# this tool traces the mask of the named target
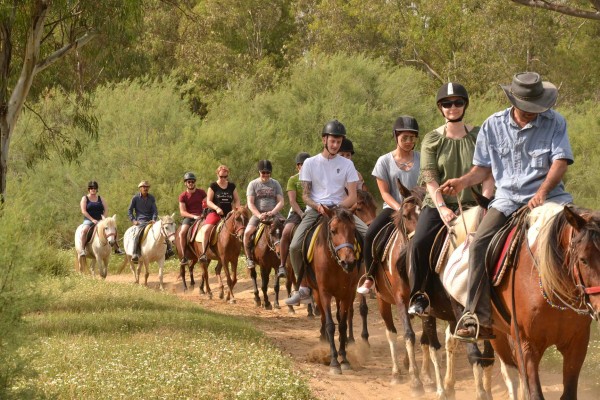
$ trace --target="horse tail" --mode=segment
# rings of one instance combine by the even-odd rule
[[[543,227],[538,238],[539,273],[541,278],[542,287],[547,296],[555,297],[554,293],[565,300],[576,298],[576,288],[570,275],[568,268],[565,268],[566,258],[568,250],[561,241],[566,232],[569,225],[563,212],[560,212],[548,223]]]

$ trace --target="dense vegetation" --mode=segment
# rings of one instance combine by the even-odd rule
[[[434,103],[435,91],[443,80],[461,80],[473,94],[467,120],[478,125],[490,114],[508,105],[497,84],[509,82],[515,71],[535,70],[561,87],[558,109],[566,117],[576,161],[568,171],[567,186],[578,204],[599,210],[600,156],[596,150],[600,127],[598,38],[600,23],[515,5],[512,1],[457,0],[441,2],[420,1],[262,0],[192,0],[131,2],[99,37],[37,76],[10,142],[7,196],[0,215],[0,398],[9,398],[14,381],[27,371],[27,361],[19,358],[18,347],[25,339],[22,317],[48,303],[44,292],[37,290],[37,277],[69,275],[72,261],[55,250],[71,248],[73,231],[81,219],[78,204],[90,179],[100,181],[100,194],[109,204],[109,214],[116,214],[121,233],[127,226],[126,209],[140,179],[149,179],[161,214],[176,212],[183,172],[190,170],[199,175],[199,185],[206,188],[219,164],[227,164],[243,198],[246,184],[256,176],[256,160],[269,157],[275,165],[274,177],[283,184],[294,171],[293,158],[298,151],[318,152],[320,127],[333,116],[344,122],[357,151],[355,162],[372,191],[377,190],[369,175],[377,157],[392,148],[391,125],[399,114],[415,115],[424,133],[442,123]],[[106,19],[118,2],[110,1],[101,6],[87,23]],[[14,34],[13,57],[18,63],[23,55],[25,32]],[[0,86],[1,99],[18,79],[18,68],[9,68],[10,75]],[[62,29],[55,29],[45,50],[60,48]],[[55,13],[69,2],[55,1]],[[14,26],[26,27],[24,16]],[[5,18],[8,9],[0,8],[0,17]]]

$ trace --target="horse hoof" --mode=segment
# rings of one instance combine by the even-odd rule
[[[265,304],[264,307],[265,310],[272,310],[273,307],[272,306],[269,302],[268,304]]]
[[[255,306],[257,307],[261,307],[262,305],[261,301],[256,301],[255,299]]]
[[[393,374],[390,383],[392,385],[397,385],[402,383],[402,375],[398,374]]]
[[[208,293],[208,299],[211,300],[212,300],[213,296],[212,293]]]
[[[351,364],[348,362],[342,362],[341,365],[341,369],[345,371],[352,370]]]
[[[275,308],[273,309],[281,309],[280,305],[278,303],[274,303],[273,307]]]
[[[307,317],[309,319],[314,319],[315,318],[314,314],[308,314]]]
[[[219,299],[224,299],[224,293],[221,292],[219,295]]]
[[[288,314],[292,315],[295,314],[295,311],[293,307],[292,306],[288,306]]]
[[[236,299],[232,299],[227,303],[232,304],[236,304]]]
[[[421,383],[419,382],[420,383],[412,384],[411,387],[411,392],[413,397],[419,397],[424,395],[426,393],[425,392]]]
[[[330,367],[330,374],[335,375],[340,375],[342,374],[342,370],[340,366],[336,366],[338,367]]]

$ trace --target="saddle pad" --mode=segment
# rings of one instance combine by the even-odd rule
[[[393,240],[394,233],[398,231],[393,222],[389,222],[383,226],[379,232],[375,236],[373,241],[372,250],[372,256],[374,260],[380,260],[383,262],[386,258],[388,252],[391,247],[391,244]]]
[[[85,243],[83,243],[84,246],[88,244],[92,239],[96,231],[97,227],[97,225],[93,225],[93,228],[88,230],[85,240]]]
[[[253,241],[255,247],[258,243],[264,231],[266,226],[265,224],[261,222],[258,227],[257,231],[255,232],[253,236]]]
[[[312,260],[314,255],[314,249],[316,241],[316,239],[321,228],[321,224],[318,224],[314,230],[310,231],[307,234],[307,238],[304,240],[308,239],[308,248],[306,252],[306,259],[309,264]]]
[[[564,209],[564,205],[559,204],[555,203],[546,203],[541,206],[535,208],[530,212],[529,219],[529,223],[530,227],[527,233],[528,242],[530,247],[534,244],[541,230],[553,217]]]
[[[509,231],[504,240],[504,243],[496,261],[494,265],[493,273],[491,274],[492,278],[492,286],[498,286],[500,282],[501,282],[508,264],[506,261],[516,232],[518,227],[514,226]],[[493,258],[488,261],[493,261]],[[490,248],[488,251],[492,250]]]
[[[143,244],[145,241],[148,235],[148,234],[154,223],[153,221],[150,221],[145,227],[141,237],[140,244]]]
[[[459,245],[450,255],[448,259],[448,262],[443,269],[440,276],[443,286],[454,299],[464,306],[466,303],[468,291],[468,270],[469,248],[474,236],[474,233],[469,233],[464,242]]]
[[[188,230],[187,235],[187,241],[188,243],[192,243],[197,236],[199,229],[201,225],[204,220],[202,219],[197,219],[199,220],[195,220],[195,221]]]
[[[398,229],[394,229],[391,233],[391,234],[387,239],[385,243],[385,247],[383,248],[383,252],[381,256],[381,262],[385,262],[387,258],[389,264],[390,262],[391,264],[391,257],[392,253],[390,250],[395,247],[395,244],[399,236],[399,231]],[[377,254],[373,254],[374,258]]]

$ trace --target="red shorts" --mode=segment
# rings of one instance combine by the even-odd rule
[[[205,223],[206,224],[216,225],[221,219],[221,217],[215,212],[211,212],[206,216]]]

